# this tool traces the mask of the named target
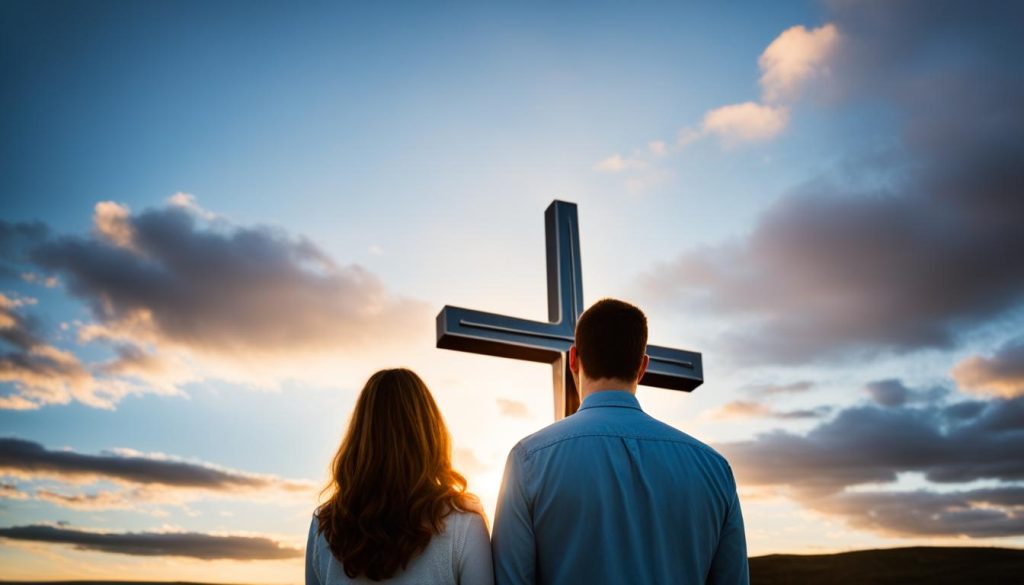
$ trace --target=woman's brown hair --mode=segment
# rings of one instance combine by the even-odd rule
[[[445,517],[454,510],[478,511],[478,500],[466,491],[467,481],[451,467],[451,439],[439,409],[426,385],[418,375],[407,369],[380,370],[370,377],[359,396],[346,434],[333,460],[331,481],[323,490],[332,494],[316,513],[320,529],[349,578],[364,575],[374,581],[389,578],[425,548],[432,537],[443,530]]]

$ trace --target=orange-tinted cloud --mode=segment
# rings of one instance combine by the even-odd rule
[[[1019,338],[1003,344],[992,356],[972,356],[962,361],[953,368],[952,375],[960,386],[977,394],[998,396],[1009,398],[1024,396],[1024,338]]]
[[[358,265],[340,265],[311,241],[269,226],[239,226],[198,206],[193,197],[178,193],[163,206],[136,213],[113,201],[96,204],[92,231],[89,235],[54,237],[43,224],[12,224],[0,221],[0,264],[11,264],[10,274],[29,271],[44,280],[56,278],[91,310],[93,321],[76,324],[78,342],[107,344],[115,355],[104,361],[84,364],[73,352],[47,343],[45,334],[5,297],[0,297],[0,336],[15,345],[16,351],[0,356],[0,381],[13,382],[13,391],[0,398],[0,408],[33,408],[75,400],[110,409],[127,394],[154,392],[178,395],[183,384],[208,377],[273,388],[283,379],[314,376],[319,383],[336,371],[340,360],[408,344],[416,324],[433,322],[425,304],[392,294],[376,276]]]

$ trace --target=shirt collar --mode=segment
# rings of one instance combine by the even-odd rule
[[[624,407],[642,410],[638,400],[632,393],[626,391],[614,390],[602,390],[588,395],[583,401],[578,410],[583,410],[588,408],[605,407]]]

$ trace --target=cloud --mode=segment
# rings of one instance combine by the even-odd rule
[[[167,488],[187,488],[226,492],[268,490],[305,494],[315,487],[309,482],[283,479],[273,476],[252,474],[204,463],[190,462],[160,454],[144,454],[127,451],[94,455],[65,450],[50,450],[35,442],[17,438],[0,438],[0,473],[31,479],[42,477],[55,477],[67,480],[87,481],[110,480],[128,484],[161,486]]]
[[[762,395],[801,393],[811,390],[815,385],[812,381],[804,380],[783,384],[755,384],[744,387],[744,391]]]
[[[45,343],[39,322],[31,316],[23,313],[24,308],[35,304],[34,299],[12,298],[0,293],[0,340],[11,349],[0,351],[0,383],[10,384],[0,396],[0,408],[12,410],[30,410],[49,404],[66,404],[74,400],[99,408],[113,408],[114,404],[129,394],[155,392],[170,395],[178,392],[174,386],[150,379],[143,385],[111,374],[133,376],[139,374],[144,366],[142,356],[132,355],[132,350],[120,347],[118,359],[95,368],[83,363],[73,352]],[[182,374],[175,372],[170,378],[180,378]]]
[[[616,153],[598,162],[594,167],[596,171],[615,173],[642,168],[646,166],[645,162],[639,158],[633,157],[624,157],[620,154]]]
[[[0,528],[0,538],[15,540],[70,545],[79,550],[88,550],[137,556],[157,556],[186,557],[204,560],[272,560],[296,558],[302,555],[302,551],[265,537],[234,535],[218,535],[190,532],[131,532],[117,533],[88,531],[56,526],[38,524]]]
[[[37,408],[41,404],[68,403],[73,397],[96,406],[105,406],[109,400],[119,389],[113,386],[105,389],[97,388],[91,375],[74,354],[43,342],[40,335],[38,321],[19,312],[27,303],[22,299],[12,298],[0,293],[0,340],[11,349],[0,352],[0,382],[14,385],[11,391],[0,396],[0,408],[22,410]]]
[[[268,226],[239,226],[200,207],[191,195],[177,193],[163,206],[135,213],[115,202],[100,202],[95,208],[92,233],[84,236],[54,236],[45,225],[0,223],[0,261],[42,283],[61,281],[69,293],[86,303],[93,320],[77,325],[77,342],[106,344],[114,355],[107,360],[84,364],[73,352],[46,343],[42,329],[6,296],[0,304],[0,336],[15,345],[15,351],[0,355],[0,381],[12,382],[11,392],[0,397],[0,408],[26,409],[78,400],[97,407],[111,408],[126,395],[144,393],[181,394],[182,384],[207,378],[271,387],[285,379],[336,376],[341,357],[376,351],[409,342],[410,323],[431,323],[425,304],[391,294],[376,276],[357,265],[339,265],[311,241]]]
[[[789,114],[787,108],[764,105],[753,102],[742,103],[724,106],[708,111],[703,120],[703,132],[718,136],[724,144],[734,144],[740,142],[752,142],[768,140],[778,135],[786,126]]]
[[[894,379],[870,382],[865,388],[875,402],[882,406],[903,406],[907,401],[910,391],[900,380]]]
[[[15,500],[25,500],[29,498],[29,495],[19,489],[15,484],[7,483],[0,483],[0,498]]]
[[[1024,487],[985,488],[950,492],[937,492],[925,490],[890,492],[860,492],[844,494],[835,498],[813,503],[823,512],[843,515],[857,528],[906,537],[933,536],[965,536],[975,538],[1009,537],[1024,534],[1024,517],[1018,512],[1024,505]]]
[[[660,157],[665,156],[669,153],[669,145],[664,141],[660,140],[651,141],[648,145],[648,151],[656,157]]]
[[[837,27],[833,23],[829,23],[809,30],[803,26],[793,26],[782,33],[764,50],[758,61],[762,74],[760,80],[764,101],[771,103],[786,99],[793,100],[805,84],[810,80],[827,72],[828,64],[837,47],[840,37]]]
[[[720,445],[748,482],[758,485],[792,485],[815,491],[838,491],[847,486],[895,481],[899,472],[922,472],[929,481],[944,483],[968,482],[982,479],[1016,481],[1024,479],[1024,462],[1017,455],[1024,446],[1024,434],[1012,425],[1024,423],[1024,400],[1002,400],[989,403],[972,418],[954,417],[936,404],[921,408],[901,407],[857,406],[842,410],[833,418],[815,427],[804,436],[780,430],[760,435],[756,439]]]
[[[940,10],[914,3],[846,4],[835,21],[845,40],[831,61],[836,79],[843,78],[845,104],[865,99],[888,104],[902,128],[900,145],[872,156],[854,157],[838,172],[807,181],[771,205],[744,239],[685,253],[649,273],[644,282],[652,296],[733,318],[734,329],[724,339],[727,348],[746,358],[788,363],[955,346],[960,333],[1010,313],[1024,303],[1024,234],[1018,218],[1024,217],[1024,168],[1018,163],[1024,156],[1024,113],[1018,105],[1024,96],[1024,76],[1019,75],[1018,55],[1024,52],[1024,38],[1009,26],[1005,14],[955,4]],[[956,59],[947,58],[950,45],[962,48]]]
[[[496,401],[501,415],[516,418],[528,418],[530,415],[527,405],[522,401],[499,398]]]
[[[31,497],[37,500],[47,502],[65,508],[80,510],[101,510],[122,509],[131,510],[138,509],[141,504],[156,503],[151,499],[143,498],[136,490],[128,491],[101,490],[94,493],[64,493],[56,491],[39,489],[32,493],[25,491],[19,492],[25,498]],[[151,513],[157,510],[150,509]]]
[[[635,191],[664,180],[665,173],[657,170],[656,160],[678,151],[708,136],[715,136],[722,146],[731,147],[744,143],[765,142],[780,135],[789,122],[790,114],[787,104],[794,102],[809,81],[827,76],[830,71],[829,65],[840,39],[838,28],[831,22],[818,27],[809,30],[803,26],[795,26],[786,30],[770,43],[758,59],[761,75],[762,98],[761,102],[749,101],[715,107],[706,112],[700,124],[685,127],[678,131],[675,143],[671,146],[664,140],[651,140],[645,149],[637,149],[629,157],[616,153],[596,163],[593,168],[599,172],[622,173],[630,172],[651,175],[630,178],[627,183]]]
[[[270,227],[242,227],[207,223],[184,205],[169,205],[132,215],[118,204],[99,203],[94,220],[100,237],[62,237],[35,248],[32,258],[42,267],[62,275],[72,293],[88,303],[96,319],[115,332],[132,337],[145,337],[206,351],[227,353],[252,352],[278,355],[315,349],[356,347],[396,335],[405,319],[418,316],[419,304],[391,296],[377,278],[359,266],[339,266],[312,242]]]
[[[1011,398],[1024,396],[1024,338],[1017,338],[1004,344],[991,357],[973,356],[962,361],[954,367],[952,374],[959,386],[978,394],[998,396]]]
[[[1024,447],[1024,399],[947,402],[932,391],[908,391],[923,398],[920,405],[912,406],[905,400],[889,400],[889,405],[868,404],[849,407],[803,434],[779,430],[760,434],[753,439],[714,445],[729,459],[742,486],[774,486],[784,488],[798,501],[821,512],[843,516],[854,525],[890,534],[997,536],[1024,533],[1016,513],[1024,479],[1024,462],[1019,455]],[[985,480],[1003,483],[998,488],[951,491],[930,488],[911,492],[883,485],[895,486],[901,474],[918,473],[929,483],[955,485]],[[920,508],[886,516],[901,504]]]
[[[777,410],[762,403],[749,401],[732,401],[719,408],[708,413],[708,417],[713,419],[724,420],[755,418],[771,418],[785,420],[812,419],[821,418],[825,416],[831,411],[830,407],[822,406],[811,409],[783,410]]]
[[[125,207],[110,201],[96,203],[94,215],[94,230],[99,237],[118,247],[128,249],[134,249],[136,237],[132,224],[129,210]]]
[[[479,458],[473,450],[466,448],[456,448],[453,453],[453,467],[458,471],[464,475],[471,478],[480,476],[491,470],[490,466]]]

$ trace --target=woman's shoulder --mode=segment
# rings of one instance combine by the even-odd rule
[[[467,503],[460,508],[453,509],[447,519],[447,530],[458,532],[464,535],[467,533],[479,531],[482,527],[483,531],[488,531],[488,523],[486,514],[484,508],[477,499]]]

